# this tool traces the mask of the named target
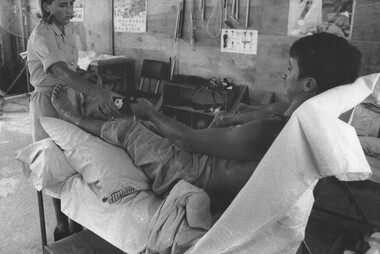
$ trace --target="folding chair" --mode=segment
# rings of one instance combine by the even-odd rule
[[[167,63],[165,62],[153,60],[145,59],[143,61],[141,73],[141,77],[139,90],[143,91],[143,87],[145,83],[145,79],[149,79],[149,91],[151,87],[151,79],[156,80],[156,85],[155,89],[154,94],[157,94],[161,83],[161,81],[165,76],[166,65]]]

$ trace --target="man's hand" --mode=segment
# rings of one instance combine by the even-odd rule
[[[150,113],[151,113],[155,111],[154,106],[147,100],[143,98],[138,98],[137,101],[137,103],[132,103],[130,106],[133,113],[136,117],[144,121],[150,121],[150,117],[149,119]]]
[[[220,112],[217,112],[214,118],[209,127],[210,128],[224,127],[228,127],[232,125],[231,120],[235,114],[222,111],[218,111]]]
[[[98,103],[101,110],[105,115],[110,116],[115,116],[119,114],[118,110],[117,109],[114,104],[113,98],[124,98],[124,96],[120,95],[119,94],[104,88],[95,86],[95,97]]]

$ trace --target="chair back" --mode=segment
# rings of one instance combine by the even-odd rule
[[[157,80],[156,85],[156,87],[154,93],[157,94],[159,88],[161,83],[161,80],[165,78],[166,62],[159,61],[155,60],[145,59],[143,61],[141,73],[140,87],[139,90],[143,91],[143,87],[145,78],[150,80],[149,81],[149,91],[150,89],[151,79]]]
[[[144,58],[142,67],[141,76],[143,78],[147,78],[159,80],[163,78],[164,76],[164,68],[166,64],[165,62],[153,60],[145,59]]]

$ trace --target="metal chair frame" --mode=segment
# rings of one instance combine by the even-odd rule
[[[166,62],[159,61],[147,59],[144,59],[143,61],[141,73],[141,77],[139,90],[143,91],[143,87],[145,80],[145,79],[149,79],[149,90],[151,86],[151,79],[153,79],[157,80],[155,89],[154,93],[157,94],[160,86],[161,85],[161,81],[164,77],[164,71],[166,66]]]

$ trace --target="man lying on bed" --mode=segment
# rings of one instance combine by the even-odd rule
[[[52,102],[61,118],[74,124],[86,131],[105,140],[110,143],[124,148],[136,165],[141,167],[144,172],[152,181],[152,188],[158,195],[165,195],[177,181],[183,179],[205,190],[210,197],[212,214],[224,211],[248,180],[264,155],[282,129],[293,112],[305,101],[313,96],[336,86],[351,83],[357,78],[361,59],[361,53],[344,39],[331,34],[321,33],[301,38],[291,46],[289,64],[287,69],[283,76],[285,88],[290,104],[289,108],[281,115],[270,115],[257,113],[257,119],[237,127],[225,128],[193,129],[156,111],[152,105],[145,99],[139,99],[137,103],[130,105],[135,116],[142,120],[151,122],[161,135],[158,135],[131,117],[123,120],[107,121],[86,118],[78,113],[70,103],[63,86],[57,86],[53,92]],[[284,147],[284,152],[291,152]]]

